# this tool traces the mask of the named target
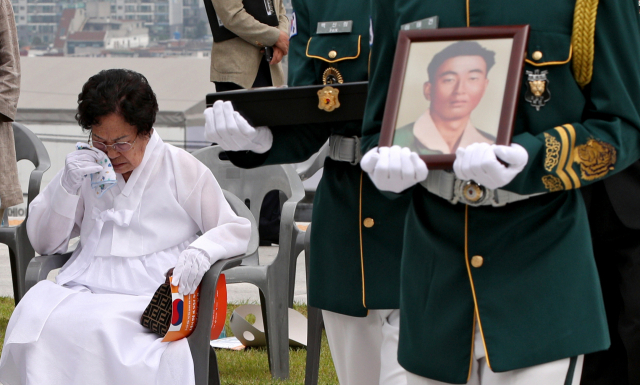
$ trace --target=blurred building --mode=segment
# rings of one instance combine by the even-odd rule
[[[32,44],[39,45],[52,43],[56,36],[57,28],[61,13],[61,2],[57,2],[52,0],[12,0],[18,33],[18,37],[21,44]]]
[[[148,29],[151,40],[159,40],[178,39],[182,37],[193,38],[199,38],[209,33],[204,10],[204,4],[202,0],[104,0],[100,1],[46,0],[12,0],[21,46],[32,45],[41,47],[53,44],[58,37],[69,35],[67,31],[60,32],[58,27],[65,23],[64,19],[68,9],[76,13],[81,9],[89,19],[107,19],[125,21],[142,21],[143,27]]]

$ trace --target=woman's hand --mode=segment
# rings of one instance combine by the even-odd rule
[[[65,167],[61,179],[61,186],[70,194],[78,195],[78,191],[84,178],[89,175],[100,171],[104,168],[98,164],[99,156],[95,151],[89,150],[78,150],[68,154],[65,161]]]
[[[173,272],[172,285],[179,286],[178,291],[181,294],[186,295],[194,293],[201,281],[204,275],[209,269],[211,265],[210,258],[204,251],[194,248],[186,248],[180,255]]]

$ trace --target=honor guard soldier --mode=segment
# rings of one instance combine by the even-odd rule
[[[584,354],[607,349],[610,341],[581,188],[622,171],[640,157],[640,116],[637,105],[640,95],[640,33],[637,0],[544,0],[533,3],[503,0],[410,0],[393,2],[372,0],[374,40],[372,48],[370,91],[363,127],[363,158],[360,164],[379,188],[412,196],[405,226],[401,280],[401,326],[398,360],[408,372],[408,384],[579,384]],[[402,24],[438,15],[441,28],[530,24],[531,28],[512,145],[503,147],[480,142],[457,150],[453,171],[428,170],[423,162],[416,160],[417,154],[398,147],[376,148],[385,99],[388,86],[398,32]],[[481,195],[472,198],[453,186],[471,184]],[[547,92],[541,92],[539,80],[543,82]]]
[[[273,127],[252,127],[232,109],[231,103],[218,101],[204,112],[207,117],[206,135],[209,140],[219,143],[227,152],[231,161],[237,166],[249,168],[272,164],[303,162],[319,150],[326,141],[330,141],[330,153],[324,164],[324,172],[315,194],[312,224],[308,305],[321,309],[337,375],[342,385],[406,384],[406,373],[397,362],[397,347],[399,328],[399,285],[403,227],[409,196],[391,201],[383,196],[359,167],[361,120],[331,124],[315,124]],[[368,77],[370,14],[368,0],[315,2],[311,0],[294,0],[289,57],[289,86],[301,86],[366,81]],[[237,117],[230,122],[214,118],[222,114]],[[221,131],[233,132],[233,141]],[[291,113],[286,110],[273,113]]]

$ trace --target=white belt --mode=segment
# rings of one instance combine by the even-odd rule
[[[419,183],[430,192],[448,201],[453,204],[460,203],[472,206],[482,206],[491,205],[495,207],[499,207],[510,203],[527,199],[545,193],[539,193],[527,195],[522,195],[500,189],[489,189],[474,182],[457,179],[454,173],[441,170],[434,170],[429,172],[427,180]]]
[[[329,137],[329,156],[332,160],[339,161],[348,162],[353,165],[358,164],[362,158],[362,154],[360,144],[360,138],[356,136],[348,137],[334,134]]]

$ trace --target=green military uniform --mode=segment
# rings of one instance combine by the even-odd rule
[[[372,1],[375,39],[372,49],[370,93],[363,128],[363,152],[377,145],[386,93],[372,91],[387,90],[397,35],[401,24],[438,15],[441,28],[527,24],[531,25],[525,71],[546,70],[550,99],[539,110],[525,101],[529,78],[524,73],[513,140],[525,148],[529,155],[528,165],[503,189],[520,194],[547,193],[501,207],[454,205],[418,186],[411,190],[412,200],[407,219],[402,262],[400,364],[414,374],[450,383],[465,383],[469,377],[475,318],[479,320],[489,368],[498,373],[605,349],[610,344],[583,200],[577,189],[620,171],[640,157],[640,117],[637,106],[640,95],[640,31],[638,27],[638,3],[634,0],[600,0],[596,16],[592,80],[582,88],[576,83],[581,71],[572,67],[575,52],[585,43],[578,38],[572,39],[575,0],[544,0],[533,2],[494,0],[407,0],[409,1]]]
[[[417,153],[420,155],[429,155],[442,154],[442,151],[428,148],[416,138],[413,132],[414,128],[414,123],[411,123],[397,129],[394,134],[394,139],[393,144],[402,147],[407,147],[412,151]],[[480,130],[476,129],[478,134],[479,134],[488,141],[495,143],[496,138],[493,136]]]
[[[409,197],[391,201],[382,195],[362,172],[359,165],[327,158],[324,164],[324,173],[316,191],[312,219],[313,225],[308,299],[309,305],[341,314],[362,317],[367,315],[368,309],[397,309],[399,305],[399,291],[400,263],[404,217],[408,206]],[[321,85],[323,73],[331,66],[338,70],[345,82],[366,81],[368,76],[369,44],[369,8],[367,2],[348,2],[340,1],[326,2],[294,1],[295,18],[289,50],[289,86]],[[361,120],[337,124],[312,124],[301,126],[271,127],[273,138],[272,148],[264,154],[245,152],[229,153],[231,162],[242,167],[256,167],[269,164],[295,163],[304,161],[320,149],[330,136],[336,134],[348,137],[359,136],[361,132]],[[318,22],[353,20],[351,33],[316,34]],[[291,111],[278,111],[277,113],[296,113]]]

